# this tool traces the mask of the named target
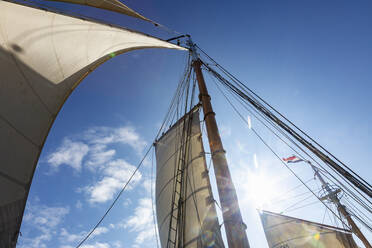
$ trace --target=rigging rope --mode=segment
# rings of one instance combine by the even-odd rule
[[[280,120],[261,104],[246,89],[250,91],[262,101],[286,120],[292,125],[294,125],[256,94],[221,67],[211,58],[206,54],[205,54],[209,59],[213,61],[218,68],[228,75],[229,78],[239,86],[234,85],[219,74],[207,64],[202,61],[203,65],[212,76],[219,80],[222,85],[226,87],[227,91],[252,115],[257,119],[286,145],[299,155],[299,157],[306,161],[300,154],[269,127],[257,116],[259,116],[269,123],[272,127],[287,139],[320,166],[319,173],[324,174],[328,180],[334,183],[328,176],[330,176],[341,185],[347,195],[362,207],[371,213],[371,207],[362,201],[362,199],[354,193],[356,192],[370,204],[371,202],[368,198],[359,191],[360,190],[370,196],[371,190],[370,185],[363,180],[364,179],[359,180],[360,176],[355,177],[343,169],[342,166],[338,165],[328,157],[317,150],[312,144],[305,140],[288,126]],[[355,192],[354,192],[337,179],[334,175],[330,173],[321,165],[296,142],[284,132],[284,130],[294,137],[297,141],[315,154],[319,158],[349,185]],[[222,93],[227,100],[240,117],[256,135],[258,135],[256,131],[251,128],[249,124],[227,97],[224,93]],[[335,215],[335,212],[331,211],[336,219],[336,216],[345,227],[345,224],[340,216]],[[356,217],[364,226],[366,223],[360,215]],[[315,143],[320,146],[319,144],[305,134],[305,136]],[[302,133],[302,131],[296,125],[295,127]],[[237,100],[238,95],[243,101]],[[253,108],[253,112],[249,109],[247,107]],[[345,168],[351,170],[346,165]],[[215,82],[216,86],[222,91]],[[371,227],[367,224],[367,228]],[[279,126],[284,129],[279,129]],[[323,203],[326,207],[328,206],[324,203]],[[248,105],[249,102],[252,106]],[[340,162],[336,157],[335,159]],[[261,141],[264,142],[261,137]],[[320,148],[325,150],[323,147]],[[355,174],[352,170],[351,172]],[[331,154],[332,157],[335,157]]]
[[[285,212],[290,209],[307,200],[313,197],[312,195],[309,196],[291,205],[282,211],[283,212]]]
[[[336,174],[340,174],[347,183],[355,190],[366,200],[371,203],[365,196],[354,187],[353,187],[351,183],[355,185],[361,190],[368,195],[371,191],[370,186],[368,189],[369,184],[365,185],[362,183],[366,181],[362,179],[362,182],[360,182],[351,175],[346,172],[346,174],[341,172],[345,172],[342,166],[337,165],[330,159],[327,156],[323,156],[322,153],[318,154],[317,152],[318,150],[305,140],[300,138],[298,141],[312,151],[316,155],[326,163]],[[240,86],[240,90],[235,87],[235,93],[244,99],[249,96],[252,101],[247,100],[254,106],[257,107],[257,106],[261,107],[260,112],[262,109],[269,112],[264,106],[259,104],[257,100],[252,94],[256,96],[263,102],[271,108],[286,120],[287,120],[285,117],[251,90],[225,69],[221,66],[203,51],[198,47],[208,58],[234,82]],[[283,123],[277,118],[273,118],[273,122],[275,119],[275,124],[283,124],[282,128],[288,132],[287,128],[294,132],[293,133],[289,132],[292,136],[294,134],[296,139],[300,137],[298,134]],[[210,68],[207,64],[203,64],[207,67]],[[254,101],[257,105],[255,105],[251,102]],[[253,94],[247,92],[248,89]],[[234,86],[232,87],[227,85],[234,90]],[[295,125],[292,123],[288,120],[290,124]],[[270,118],[270,114],[266,116]],[[311,148],[315,148],[316,152]],[[243,96],[245,92],[247,95]],[[295,128],[299,129],[296,125]],[[361,178],[359,175],[357,177]],[[309,137],[312,141],[311,137]],[[352,171],[354,174],[356,173]],[[315,144],[319,145],[318,143]],[[318,162],[315,163],[319,164]],[[302,130],[299,131],[302,132]]]
[[[329,175],[342,186],[345,192],[347,191],[353,196],[354,200],[364,207],[367,211],[371,212],[371,208],[362,202],[361,199],[334,176],[325,170],[325,168],[298,144],[292,139],[282,130],[269,119],[261,113],[259,112],[247,103],[237,100],[237,96],[232,95],[247,111],[259,121],[267,128],[279,139],[285,144],[293,151],[297,154],[298,157],[306,161],[306,159],[295,149],[291,146],[269,127],[259,118],[256,116],[258,115],[260,116],[282,135],[298,148],[305,154],[314,162],[322,168],[317,168],[322,175],[328,179],[331,183],[335,184],[335,182],[326,175]],[[348,181],[344,179],[346,183],[356,191],[355,186]],[[368,199],[362,194],[361,195],[364,199],[372,205],[372,202]],[[246,107],[253,108],[251,110]],[[330,168],[335,171],[332,167]],[[252,113],[255,112],[256,114]]]
[[[191,131],[192,123],[191,119],[194,106],[196,83],[196,79],[191,72],[193,70],[188,62],[183,77],[178,88],[174,105],[171,123],[175,120],[177,121],[183,117],[183,129],[176,129],[176,134],[182,145],[177,149],[176,153],[172,155],[179,154],[179,158],[176,163],[173,175],[174,181],[173,179],[171,202],[171,209],[170,216],[174,216],[176,211],[177,218],[170,217],[168,232],[168,238],[166,247],[175,246],[178,240],[178,245],[182,245],[184,242],[184,236],[185,232],[183,224],[186,220],[187,209],[186,208],[187,193],[191,192],[190,196],[196,211],[196,215],[200,229],[202,228],[201,215],[200,217],[196,196],[193,192],[195,191],[189,174],[188,161],[188,154],[190,154],[191,144]],[[172,223],[176,220],[176,227]],[[179,191],[179,195],[175,194]],[[190,56],[188,61],[190,62]],[[191,187],[190,190],[187,188]]]
[[[327,153],[339,162],[353,174],[363,182],[371,188],[372,186],[366,181],[361,177],[342,162],[312,138],[306,133],[297,126],[278,111],[262,98],[258,95],[252,90],[239,80],[233,75],[220,65],[212,58],[197,45],[196,46],[197,48],[220,69],[232,80],[255,96],[254,98],[256,97],[265,104],[271,109],[285,120],[303,134]]]
[[[182,89],[183,79],[179,84],[175,93],[171,101],[170,105],[161,125],[153,141],[146,151],[144,156],[143,157],[140,161],[136,168],[131,175],[128,180],[108,208],[102,216],[97,223],[90,231],[79,243],[76,247],[77,248],[81,247],[83,244],[92,234],[99,226],[111,210],[119,199],[141,166],[146,158],[153,147],[153,143],[158,139],[163,130],[165,126],[169,121],[169,119],[171,116],[172,111],[176,105],[175,106],[176,101],[179,96],[179,91]],[[188,58],[189,62],[190,58]]]
[[[206,64],[204,62],[204,65],[212,75],[216,77],[227,89],[236,94],[243,98],[244,94],[233,86],[225,79],[220,75],[213,70]],[[328,174],[331,176],[344,187],[344,190],[349,191],[350,194],[353,195],[354,200],[364,207],[368,211],[370,211],[370,207],[364,204],[363,203],[359,197],[354,194],[351,190],[346,187],[336,178],[331,174]],[[315,161],[321,168],[325,170],[324,168],[305,151],[295,142],[289,137],[285,134],[283,134],[283,130],[279,130],[277,126],[275,129],[276,129],[284,136],[288,139],[297,147]],[[293,150],[298,154],[298,152],[294,150],[291,146],[280,137],[270,128],[260,120],[257,116],[247,109],[246,110],[248,111],[271,131],[282,141],[289,147]],[[355,188],[349,181],[344,179],[348,185],[349,185],[361,195],[364,199],[370,203],[372,203],[366,197],[357,190]],[[262,117],[272,125],[273,125],[272,120],[271,122],[261,114],[261,118]],[[332,166],[331,169],[337,173],[337,172]],[[237,97],[236,96],[232,94],[235,98]],[[244,119],[242,116],[240,118]],[[247,102],[244,103],[248,104]]]
[[[297,132],[292,129],[286,124],[283,122],[266,108],[254,99],[250,97],[246,94],[240,89],[235,86],[230,82],[224,78],[210,67],[205,64],[204,65],[220,82],[228,87],[239,96],[244,100],[250,103],[278,125],[284,130],[292,136],[299,142],[306,147],[327,164],[332,167],[341,175],[347,179],[351,182],[362,191],[369,196],[372,196],[372,189],[356,178],[340,166],[335,163],[335,162],[315,148],[312,144],[301,137]]]
[[[313,192],[309,186],[305,184],[303,180],[289,167],[279,156],[258,133],[252,126],[250,129],[259,139],[274,155],[296,178],[316,197],[322,204],[332,212],[334,216],[337,216],[337,218],[342,222],[340,223],[344,223],[344,221],[340,218],[339,218],[335,212],[331,209]],[[248,125],[250,125],[249,124],[237,109],[227,97],[221,90],[219,87],[217,87],[221,92],[230,105],[242,120],[242,121]],[[222,78],[220,77],[215,77],[223,84],[224,82]],[[211,75],[215,75],[214,73]]]
[[[304,195],[311,193],[312,192],[306,191],[305,192],[292,196],[284,198],[273,200],[270,201],[271,204],[276,203],[278,203],[286,201],[297,198]]]
[[[98,227],[99,226],[110,211],[118,200],[129,184],[133,178],[136,173],[139,169],[143,163],[143,162],[151,150],[152,149],[152,145],[150,145],[150,146],[147,150],[144,156],[139,163],[136,168],[131,175],[128,180],[123,187],[119,193],[106,211],[96,224],[91,230],[80,242],[76,247],[77,248],[81,247],[81,246],[91,235]]]
[[[303,186],[302,182],[301,184],[297,185],[294,187],[285,192],[274,198],[273,198],[274,200],[279,199],[281,198],[279,197],[286,195],[291,192],[301,187],[302,186]],[[304,182],[306,184],[311,181],[315,179],[312,178]]]
[[[151,178],[150,183],[151,183],[150,187],[151,191],[151,200],[152,210],[153,220],[154,230],[154,234],[156,238],[156,244],[157,248],[159,248],[159,243],[157,226],[156,221],[156,216],[154,204],[154,197],[155,197],[153,188],[154,184],[154,157],[155,149],[153,149],[153,151],[151,161]]]
[[[311,205],[315,205],[315,204],[320,202],[317,201],[315,201],[310,203],[297,207],[297,208],[285,210],[286,212],[290,212],[300,209],[307,207]],[[339,216],[338,218],[340,219],[341,217]]]

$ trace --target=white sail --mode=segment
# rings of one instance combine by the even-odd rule
[[[210,183],[205,158],[200,128],[199,111],[187,115],[177,123],[165,134],[156,142],[156,157],[157,165],[156,188],[156,205],[159,234],[162,247],[177,247],[178,241],[176,235],[177,223],[181,223],[182,227],[178,227],[178,232],[183,234],[183,247],[187,248],[196,247],[223,247],[216,211],[211,191]],[[180,184],[176,182],[175,178],[181,182],[181,177],[177,175],[179,162],[186,161],[182,164],[186,167],[183,178],[186,202],[184,202],[184,219],[178,216],[180,192]],[[184,127],[189,130],[189,140],[185,143],[187,139],[182,137]]]
[[[95,68],[110,58],[118,54],[142,48],[163,48],[184,49],[150,36],[127,30],[55,13],[4,1],[0,1],[0,149],[1,155],[0,178],[0,247],[14,247],[17,239],[27,197],[38,158],[52,124],[65,101],[77,85]]]
[[[346,230],[335,227],[307,221],[274,213],[263,211],[260,215],[267,240],[270,248],[290,248],[294,247],[311,248],[317,247],[322,248],[326,248],[330,247],[335,248],[357,248],[350,232]]]
[[[125,5],[121,2],[117,0],[47,0],[50,1],[56,1],[70,3],[84,5],[107,10],[116,12],[130,16],[141,19],[147,21],[152,22],[152,21],[136,12]]]

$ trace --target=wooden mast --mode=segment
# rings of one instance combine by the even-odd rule
[[[324,197],[327,198],[336,205],[337,209],[342,216],[346,219],[351,228],[351,230],[362,242],[366,248],[372,248],[369,242],[351,217],[350,213],[347,211],[346,207],[342,204],[341,203],[337,195],[337,191],[332,190],[329,185],[323,178],[320,174],[318,170],[310,161],[306,161],[312,168],[315,173],[316,177],[318,178],[322,185],[322,188],[325,189],[328,194],[328,195]]]
[[[202,104],[204,116],[211,153],[220,201],[223,214],[223,225],[224,223],[229,248],[249,248],[248,239],[246,233],[246,226],[243,222],[239,206],[235,188],[233,184],[225,155],[225,151],[223,147],[215,117],[208,92],[201,69],[201,61],[198,57],[193,43],[189,37],[189,43],[193,59],[192,65],[196,74],[200,94],[199,98]]]

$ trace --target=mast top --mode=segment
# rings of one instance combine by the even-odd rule
[[[196,46],[193,42],[190,35],[189,37],[188,35],[187,43],[186,43],[189,47],[189,49],[191,53],[192,58],[192,62],[194,62],[198,60],[199,58],[199,57],[196,51]]]

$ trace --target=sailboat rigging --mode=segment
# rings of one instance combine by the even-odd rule
[[[267,128],[308,163],[321,183],[325,195],[319,196],[308,187],[292,170],[288,168],[314,195],[328,209],[327,201],[336,205],[337,213],[331,210],[344,226],[344,229],[265,211],[259,212],[270,248],[311,247],[315,244],[324,247],[357,248],[352,234],[359,238],[366,248],[371,248],[370,243],[357,225],[354,219],[371,230],[369,223],[355,211],[351,215],[351,210],[341,203],[340,191],[346,194],[364,211],[371,213],[372,186],[333,155],[220,65],[192,41],[191,35],[181,35],[165,40],[117,26],[42,9],[36,5],[30,6],[16,2],[0,0],[0,74],[4,76],[1,80],[0,134],[4,141],[0,143],[4,161],[0,173],[0,247],[16,247],[26,203],[36,165],[50,129],[59,111],[70,94],[89,73],[108,60],[120,54],[138,49],[153,48],[166,48],[190,52],[184,76],[176,92],[165,119],[154,141],[156,157],[156,187],[155,196],[157,224],[162,248],[215,247],[224,247],[223,230],[225,231],[227,246],[231,248],[249,248],[249,236],[246,232],[247,223],[243,220],[235,187],[231,175],[204,76],[203,71],[215,79],[218,86],[264,123]],[[91,1],[57,0],[63,2],[87,5],[98,8],[117,12],[159,25],[116,0]],[[199,114],[201,107],[203,111],[203,122],[206,128],[221,209],[223,222],[219,223],[215,198],[212,191],[210,175],[206,161]],[[79,243],[78,247],[84,243],[104,219],[128,184],[129,180],[110,207],[88,235]],[[254,131],[264,144],[285,164],[270,146]],[[199,102],[194,102],[196,85],[199,90]],[[338,187],[335,191],[323,177],[325,177]],[[232,102],[228,100],[238,115],[242,116]],[[141,167],[143,159],[131,176]],[[169,129],[165,130],[165,124],[171,124]],[[177,44],[170,43],[177,40]]]

